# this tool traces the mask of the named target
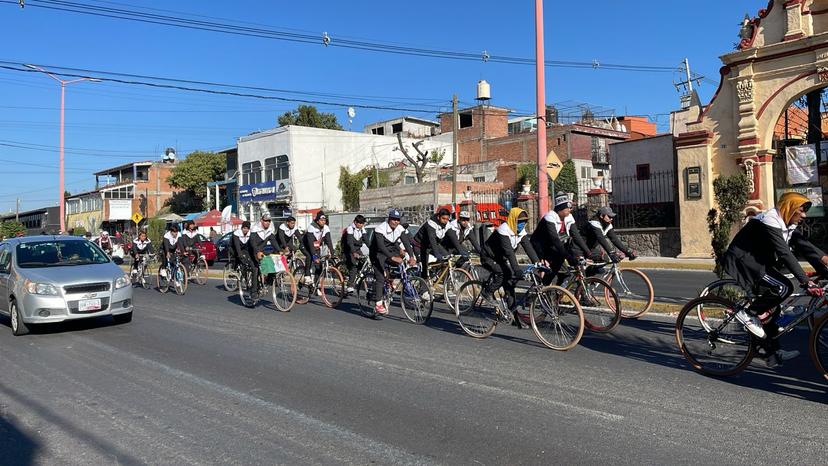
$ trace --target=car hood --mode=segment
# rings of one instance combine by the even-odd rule
[[[103,264],[94,264],[71,266],[40,268],[18,268],[21,276],[32,281],[49,283],[61,286],[68,285],[101,282],[111,282],[125,274],[118,266],[110,262]]]

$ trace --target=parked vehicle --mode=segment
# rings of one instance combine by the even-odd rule
[[[214,243],[216,250],[216,260],[221,261],[227,261],[229,257],[233,232],[228,232],[217,239]]]
[[[13,335],[23,335],[28,333],[30,324],[52,323],[111,315],[117,323],[131,322],[133,309],[131,279],[100,248],[85,239],[68,236],[34,236],[10,239],[0,243],[0,313],[10,317]]]
[[[216,245],[212,242],[204,235],[198,234],[195,238],[195,245],[206,259],[208,266],[212,266],[217,259],[217,250]]]
[[[459,210],[472,212],[474,215],[474,223],[487,223],[492,224],[495,228],[506,221],[509,212],[499,203],[476,203],[472,205],[467,202],[469,201],[465,201],[459,205]],[[446,204],[437,208],[445,208],[452,211],[452,204]]]

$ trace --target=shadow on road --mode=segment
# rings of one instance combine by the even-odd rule
[[[111,316],[102,316],[98,317],[68,321],[59,323],[37,324],[29,324],[30,335],[45,335],[84,331],[116,326]],[[2,316],[0,319],[2,323],[10,328],[11,325],[8,317]]]
[[[11,416],[5,413],[5,407],[0,404],[0,453],[2,453],[2,464],[7,465],[22,466],[34,464],[37,453],[40,448],[40,444],[16,426]]]
[[[685,371],[695,372],[694,368],[688,363],[678,348],[675,338],[675,325],[671,322],[663,322],[648,320],[623,320],[611,334],[605,335],[586,332],[581,340],[580,345],[591,350],[623,357]],[[764,361],[758,358],[743,372],[736,376],[719,379],[727,383],[819,403],[828,403],[828,385],[813,365],[806,346],[807,334],[804,330],[791,334],[797,336],[782,341],[784,349],[797,349],[802,354],[796,359],[786,362],[784,366],[770,369],[764,367]],[[700,373],[698,377],[706,377]]]

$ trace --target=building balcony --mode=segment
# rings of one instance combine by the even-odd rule
[[[610,164],[609,152],[592,152],[591,159],[593,164],[606,165]]]

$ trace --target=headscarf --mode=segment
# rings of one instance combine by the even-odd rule
[[[810,208],[811,204],[810,200],[802,194],[795,192],[786,192],[778,200],[776,208],[779,212],[781,217],[787,226],[790,224],[794,215],[799,208],[807,204],[807,208]]]
[[[510,228],[515,234],[519,234],[517,226],[518,220],[524,214],[528,220],[528,214],[522,209],[514,207],[509,212],[507,219],[507,223]]]

